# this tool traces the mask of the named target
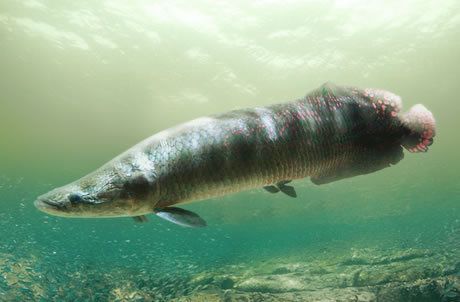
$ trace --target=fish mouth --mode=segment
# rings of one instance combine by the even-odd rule
[[[60,203],[54,202],[48,199],[42,198],[38,198],[34,203],[35,207],[39,209],[40,210],[44,211],[44,212],[61,210],[65,208],[65,205],[64,205]]]

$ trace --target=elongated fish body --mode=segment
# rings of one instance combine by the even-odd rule
[[[296,192],[287,190],[286,183],[294,179],[309,177],[316,185],[352,176],[369,173],[396,163],[403,157],[401,145],[413,152],[425,151],[432,142],[435,132],[433,115],[421,105],[417,105],[405,115],[400,116],[401,102],[399,97],[389,92],[373,89],[360,89],[326,84],[297,101],[263,107],[232,111],[224,114],[200,118],[156,134],[138,144],[86,177],[39,197],[36,206],[49,213],[64,216],[138,216],[169,208],[176,204],[214,197],[249,189],[265,187],[270,192],[282,191],[291,196]]]

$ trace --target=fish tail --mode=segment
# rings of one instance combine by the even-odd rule
[[[426,152],[429,146],[433,143],[433,139],[435,135],[435,120],[431,112],[427,108],[420,104],[417,104],[411,108],[408,112],[404,114],[402,118],[403,124],[406,128],[408,133],[403,139],[402,144],[408,151],[413,152]]]

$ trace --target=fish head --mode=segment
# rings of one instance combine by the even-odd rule
[[[101,169],[74,182],[64,186],[54,189],[49,192],[38,197],[34,205],[40,210],[48,214],[65,217],[77,217],[88,218],[136,216],[152,213],[156,199],[155,186],[149,178],[144,173],[133,173],[123,174],[105,169]]]

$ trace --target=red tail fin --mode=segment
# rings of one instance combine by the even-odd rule
[[[428,148],[433,142],[433,138],[435,135],[435,120],[431,112],[422,105],[419,104],[414,106],[404,115],[402,119],[404,124],[410,132],[403,140],[402,144],[408,151],[413,152],[426,152]]]

